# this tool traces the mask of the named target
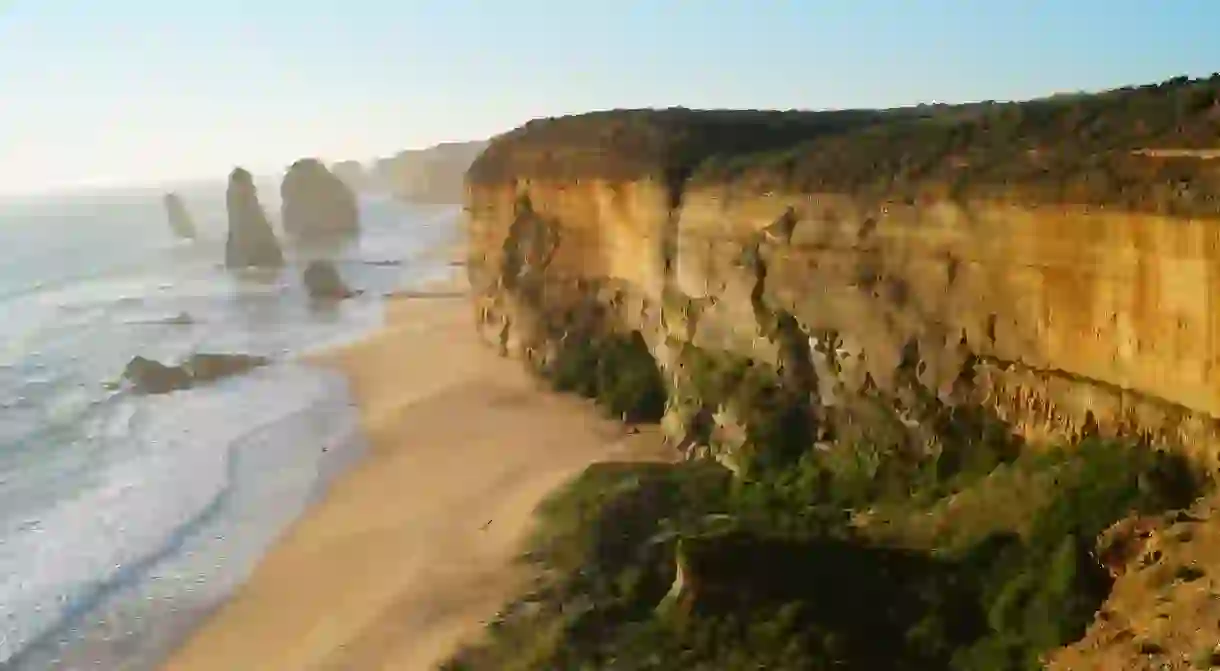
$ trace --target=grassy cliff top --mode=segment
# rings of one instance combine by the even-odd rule
[[[518,178],[585,178],[629,179],[646,176],[687,178],[697,166],[716,155],[735,156],[777,151],[825,134],[841,133],[877,122],[897,112],[881,110],[848,110],[819,112],[747,110],[696,110],[672,108],[601,111],[578,115],[533,120],[523,126],[493,139],[468,172],[468,180],[476,184],[490,184]]]
[[[1155,84],[1089,94],[1062,95],[1021,102],[930,105],[882,110],[850,110],[817,112],[781,111],[618,110],[536,120],[494,139],[467,172],[470,184],[494,184],[518,178],[573,179],[587,178],[626,179],[649,177],[687,181],[693,185],[732,182],[763,190],[848,193],[887,199],[989,197],[1020,201],[1116,205],[1129,209],[1190,216],[1220,216],[1220,74],[1199,81],[1182,77]]]

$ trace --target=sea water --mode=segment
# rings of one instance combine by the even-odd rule
[[[362,295],[326,309],[310,303],[300,283],[301,260],[289,253],[289,266],[277,274],[237,275],[222,268],[225,231],[224,183],[179,188],[201,236],[193,242],[173,239],[158,189],[117,191],[0,201],[0,669],[149,669],[240,583],[276,537],[363,448],[356,415],[341,375],[302,364],[302,353],[357,338],[381,324],[383,295],[442,276],[444,264],[424,253],[455,235],[456,206],[411,206],[383,198],[361,197],[361,240],[334,256],[339,272]],[[196,351],[266,355],[275,363],[251,373],[172,394],[139,397],[116,384],[126,363],[136,354],[173,363]],[[260,196],[273,221],[279,205],[274,184],[260,183]]]

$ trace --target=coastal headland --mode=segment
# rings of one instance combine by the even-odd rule
[[[468,172],[469,275],[480,332],[489,345],[529,364],[543,380],[652,417],[687,459],[664,477],[700,492],[646,505],[639,493],[590,513],[593,522],[634,530],[614,552],[560,526],[549,542],[571,551],[542,560],[555,581],[465,660],[466,668],[1061,668],[1144,668],[1144,664],[1194,665],[1216,641],[1211,545],[1204,539],[1220,439],[1220,312],[1220,175],[1213,153],[1220,122],[1220,76],[1025,101],[823,112],[621,110],[536,120],[494,139]],[[571,505],[598,491],[616,501],[622,481],[584,480]],[[622,505],[644,508],[623,519]]]
[[[447,659],[449,669],[735,668],[1180,669],[1212,662],[1220,611],[1212,568],[1220,554],[1212,516],[1220,430],[1220,312],[1220,179],[1212,154],[1220,124],[1220,76],[1031,101],[826,112],[620,110],[537,120],[493,139],[466,174],[468,298],[397,301],[387,331],[325,359],[347,371],[375,448],[273,551],[248,584],[166,668],[425,669]],[[479,622],[498,613],[483,638],[471,638]]]

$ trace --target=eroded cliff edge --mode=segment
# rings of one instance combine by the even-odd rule
[[[667,438],[689,457],[708,456],[737,473],[733,486],[701,484],[707,460],[689,459],[666,473],[598,471],[577,484],[562,510],[583,512],[581,500],[612,501],[589,521],[635,539],[617,556],[595,542],[578,565],[544,564],[571,579],[497,639],[501,653],[558,621],[576,632],[546,656],[547,663],[574,666],[601,656],[675,654],[681,669],[699,626],[729,626],[740,613],[750,622],[799,622],[787,642],[755,648],[740,630],[702,660],[719,669],[745,649],[781,669],[834,660],[851,668],[1031,668],[1133,668],[1200,655],[1218,611],[1195,598],[1220,584],[1205,572],[1217,556],[1201,538],[1214,514],[1217,435],[1216,258],[1220,244],[1220,76],[1037,101],[830,112],[616,111],[535,121],[494,140],[468,171],[469,273],[481,335],[556,384],[594,397],[617,414],[660,417]],[[664,634],[640,643],[617,609],[624,604],[658,613]],[[651,477],[659,490],[713,492],[671,500],[648,489]],[[776,603],[799,603],[796,621],[771,609]],[[597,586],[621,579],[636,587],[606,594]],[[800,650],[788,662],[759,651]],[[886,602],[888,609],[850,610],[860,602]],[[898,565],[914,572],[890,585]],[[581,532],[558,541],[582,547]]]
[[[1181,80],[1090,97],[1005,104],[828,113],[652,111],[619,111],[536,121],[496,139],[468,172],[469,272],[484,337],[544,368],[566,337],[609,329],[639,331],[671,384],[665,427],[674,440],[689,440],[697,408],[681,365],[687,347],[734,353],[791,371],[807,368],[818,407],[827,408],[866,389],[892,397],[899,409],[914,405],[912,389],[950,406],[983,406],[1030,439],[1086,435],[1143,435],[1155,442],[1180,444],[1212,461],[1220,411],[1220,268],[1220,164],[1197,150],[1218,136],[1217,79],[1196,82]],[[718,408],[712,451],[732,453],[732,408]]]

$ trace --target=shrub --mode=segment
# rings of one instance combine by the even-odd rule
[[[1139,150],[1211,148],[1220,123],[1214,111],[1220,99],[1220,76],[1203,79],[1175,78],[1159,84],[1015,102],[929,105],[881,110],[844,110],[815,112],[660,110],[614,110],[534,121],[494,140],[467,172],[471,184],[491,184],[523,178],[574,179],[589,177],[630,180],[648,176],[665,179],[675,191],[685,179],[703,183],[736,180],[759,190],[847,194],[898,201],[922,198],[997,198],[1024,201],[1116,206],[1148,212],[1197,217],[1220,215],[1220,187],[1209,175],[1208,162],[1192,156],[1138,155]]]
[[[681,360],[690,394],[709,410],[727,406],[733,410],[737,421],[745,428],[746,445],[741,446],[742,455],[750,455],[744,469],[747,473],[758,469],[776,470],[786,468],[797,462],[812,447],[814,425],[811,413],[808,390],[787,386],[774,367],[745,357],[727,352],[713,352],[688,345],[682,353]],[[712,441],[712,426],[696,426],[695,439],[706,443]]]
[[[637,331],[627,335],[613,334],[600,337],[587,338],[569,337],[560,349],[556,358],[544,372],[557,390],[576,393],[595,400],[612,415],[634,422],[658,421],[664,412],[667,395],[664,379],[644,340]]]
[[[1044,453],[1024,455],[1004,468],[1053,473],[1057,483],[1045,496],[1030,497],[1023,527],[966,540],[960,550],[887,548],[856,532],[840,503],[849,499],[868,506],[870,487],[866,475],[832,469],[812,453],[789,467],[759,470],[751,480],[736,480],[712,463],[599,465],[592,468],[543,507],[533,556],[549,577],[534,610],[493,631],[490,645],[463,653],[470,668],[758,669],[763,668],[1016,670],[1039,668],[1042,655],[1079,637],[1108,593],[1111,580],[1090,554],[1095,537],[1116,520],[1133,513],[1146,514],[1187,503],[1200,492],[1194,474],[1179,457],[1134,445],[1092,439]],[[682,538],[689,584],[677,607],[654,611],[672,582],[678,540]],[[873,478],[890,471],[888,454],[877,452]],[[968,485],[986,488],[987,478]]]

